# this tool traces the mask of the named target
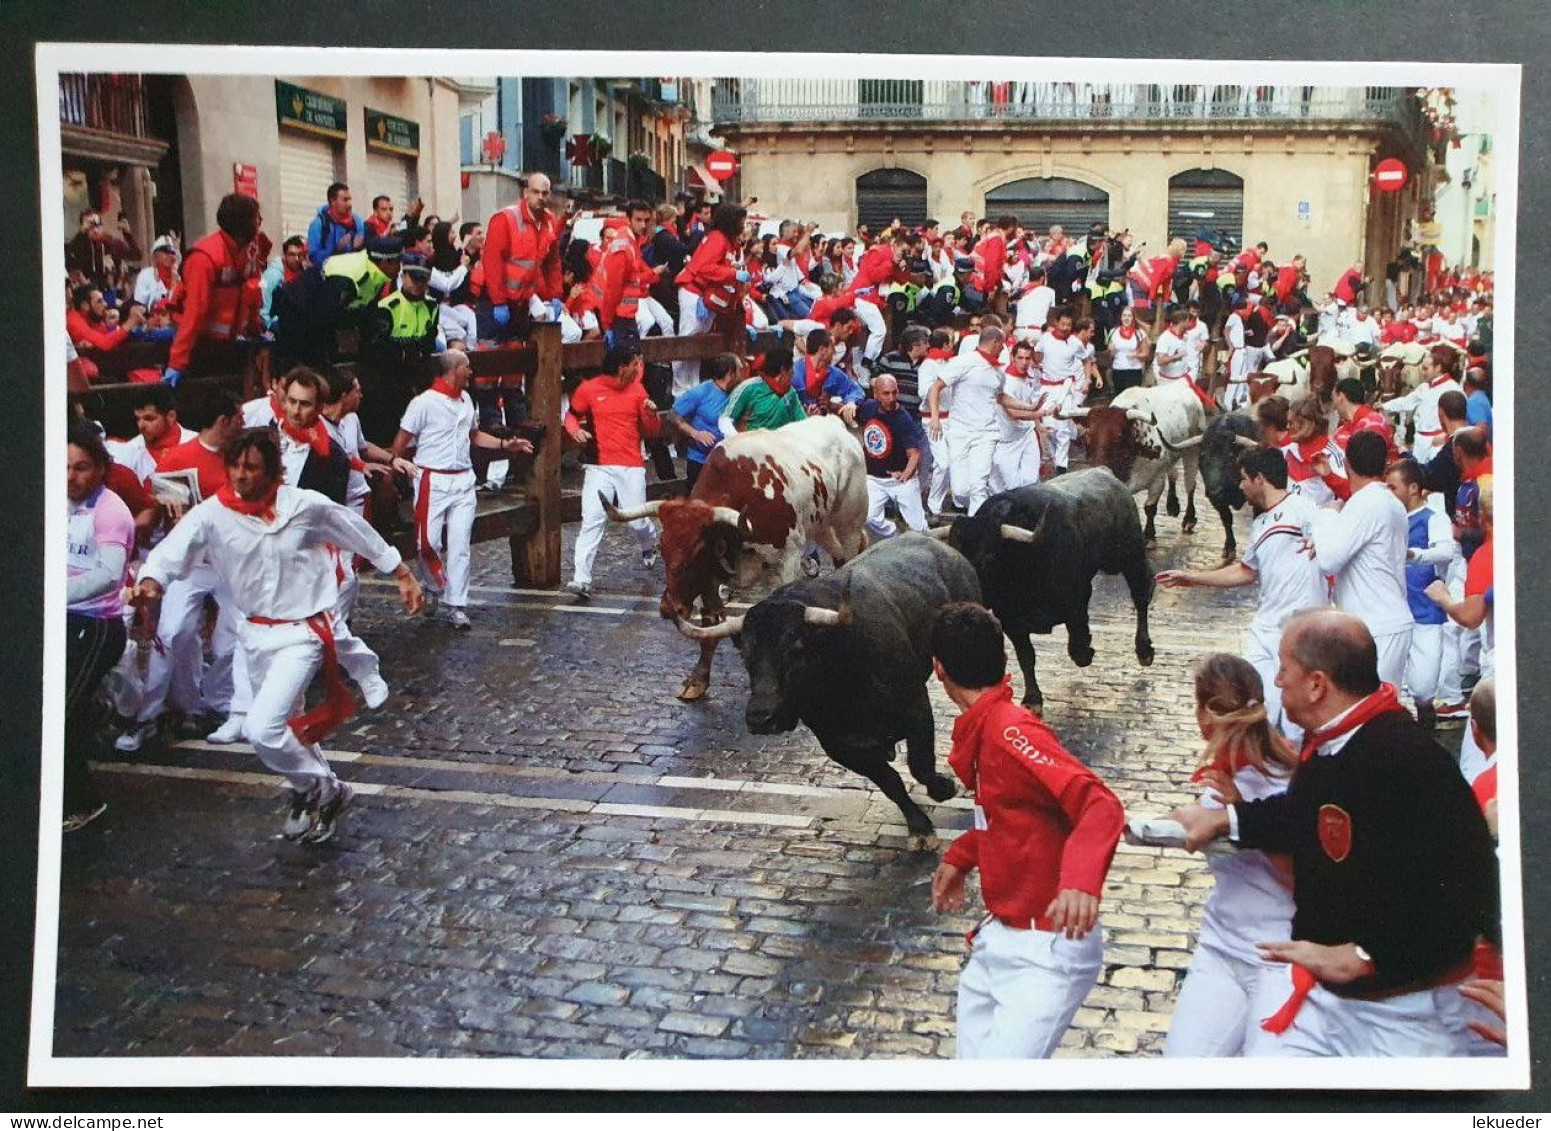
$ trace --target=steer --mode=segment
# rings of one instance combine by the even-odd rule
[[[1236,556],[1236,542],[1233,523],[1234,511],[1244,506],[1247,502],[1242,492],[1238,461],[1242,450],[1259,446],[1259,430],[1249,414],[1237,412],[1214,417],[1209,423],[1199,447],[1199,464],[1205,494],[1221,519],[1225,531],[1224,562],[1231,562]]]
[[[1108,469],[1100,466],[1002,493],[989,498],[974,516],[959,517],[948,529],[948,540],[975,566],[985,598],[1014,647],[1025,681],[1024,705],[1040,711],[1044,701],[1036,679],[1036,655],[1028,634],[1048,634],[1057,623],[1067,626],[1069,656],[1078,667],[1087,667],[1094,658],[1088,611],[1094,576],[1099,572],[1124,574],[1138,618],[1134,649],[1141,664],[1150,665],[1155,655],[1148,630],[1148,608],[1154,587],[1141,525],[1131,491]]]
[[[750,695],[745,718],[751,734],[779,734],[806,723],[830,759],[872,781],[900,808],[911,836],[932,836],[933,823],[907,793],[904,783],[890,763],[897,742],[906,742],[909,771],[934,801],[945,801],[956,793],[951,778],[936,771],[933,714],[926,687],[931,671],[930,628],[937,612],[946,602],[980,602],[981,590],[974,568],[959,553],[925,534],[908,533],[879,544],[826,577],[799,580],[784,585],[744,614],[705,628],[680,620],[683,633],[711,644],[724,637],[733,636],[749,673]]]
[[[660,543],[667,581],[660,605],[661,616],[675,622],[689,619],[698,600],[706,623],[719,621],[723,614],[722,585],[749,586],[763,567],[776,568],[783,583],[799,577],[805,547],[817,543],[840,565],[860,552],[866,543],[864,528],[867,511],[866,471],[862,449],[837,416],[811,418],[774,429],[732,435],[711,451],[689,499],[656,501],[625,511],[604,503],[615,522],[653,515],[662,523]],[[716,640],[702,642],[700,657],[678,696],[687,702],[703,697],[708,689]]]
[[[1187,501],[1182,527],[1183,534],[1193,533],[1198,522],[1194,502],[1197,462],[1191,439],[1198,443],[1205,426],[1205,407],[1185,380],[1162,385],[1124,389],[1108,406],[1082,407],[1063,414],[1066,419],[1086,419],[1088,464],[1109,468],[1132,493],[1145,492],[1145,538],[1150,547],[1156,543],[1155,517],[1159,498],[1179,462],[1184,464]],[[1177,500],[1170,501],[1169,514],[1178,514]]]

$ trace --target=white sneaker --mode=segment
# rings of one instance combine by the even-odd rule
[[[244,736],[245,714],[237,713],[228,716],[219,728],[208,735],[206,741],[216,744],[231,744],[242,740]]]
[[[573,594],[577,597],[579,602],[587,601],[591,599],[592,592],[590,584],[584,583],[577,581],[572,581],[566,585],[566,591]]]
[[[654,568],[658,561],[658,555],[656,549],[645,549],[641,551],[641,563],[643,568],[649,570]]]
[[[389,697],[389,686],[380,674],[374,674],[358,682],[367,708],[376,708],[382,706]]]
[[[144,741],[153,735],[156,725],[155,719],[147,722],[137,723],[120,735],[115,741],[114,745],[116,750],[122,753],[132,753],[140,750]]]
[[[461,607],[453,606],[447,606],[447,620],[454,629],[461,630],[469,630],[472,626],[470,618]],[[384,690],[384,697],[387,691]]]

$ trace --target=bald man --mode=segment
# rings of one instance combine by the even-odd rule
[[[872,396],[855,407],[855,424],[860,428],[868,479],[869,514],[867,524],[868,533],[875,538],[888,538],[897,532],[896,524],[885,516],[885,507],[892,499],[909,530],[924,531],[927,527],[920,482],[917,473],[927,441],[916,415],[901,405],[897,380],[888,374],[880,374],[871,381]]]
[[[1266,976],[1255,1004],[1262,1022],[1246,1053],[1253,1056],[1453,1056],[1479,1049],[1469,1029],[1468,1003],[1454,989],[1471,971],[1476,941],[1499,938],[1498,886],[1493,842],[1476,800],[1452,759],[1401,706],[1394,685],[1379,682],[1377,646],[1364,623],[1350,613],[1327,609],[1301,611],[1288,621],[1281,640],[1278,683],[1286,715],[1305,730],[1302,762],[1285,794],[1247,802],[1233,796],[1224,810],[1190,805],[1175,811],[1193,851],[1224,835],[1240,846],[1291,855],[1296,905],[1291,941],[1260,945],[1267,961],[1286,964],[1285,973]]]

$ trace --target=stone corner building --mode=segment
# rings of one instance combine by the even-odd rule
[[[1382,278],[1384,265],[1398,252],[1422,201],[1431,201],[1443,164],[1430,143],[1415,90],[1400,87],[1208,86],[841,79],[729,79],[716,82],[713,101],[715,129],[742,160],[736,195],[758,197],[761,209],[839,229],[934,217],[950,228],[966,208],[980,215],[1011,213],[1040,230],[1059,222],[1071,233],[1097,220],[1130,230],[1157,250],[1171,237],[1211,228],[1251,243],[1266,240],[1274,261],[1306,254],[1314,289],[1323,292],[1351,262],[1362,260],[1370,277]],[[1371,186],[1374,167],[1388,156],[1404,160],[1412,176],[1401,192],[1381,192]]]

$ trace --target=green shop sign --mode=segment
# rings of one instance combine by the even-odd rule
[[[417,123],[366,107],[365,113],[366,133],[366,143],[369,149],[409,156],[419,156],[419,127]]]
[[[278,124],[333,138],[344,139],[347,135],[347,109],[345,101],[284,82],[276,79],[276,97]]]

